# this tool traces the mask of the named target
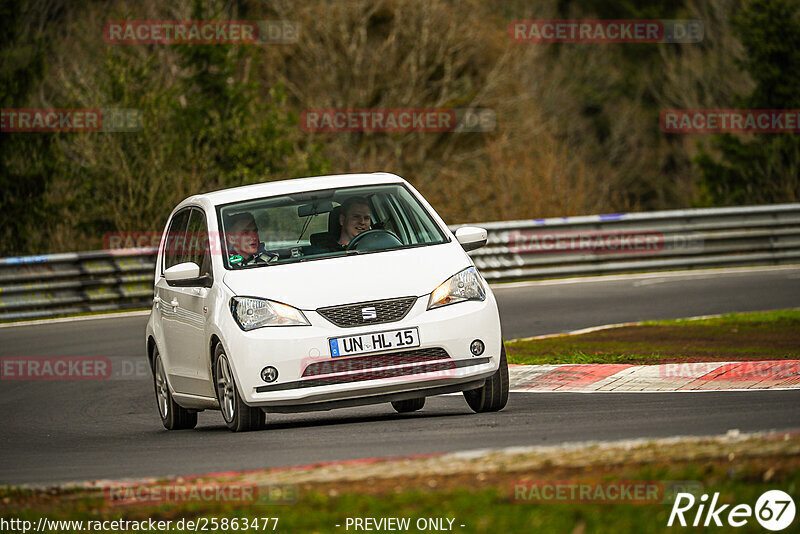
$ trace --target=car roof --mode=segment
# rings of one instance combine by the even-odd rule
[[[212,205],[217,206],[233,202],[266,197],[334,188],[395,183],[406,183],[404,179],[394,174],[382,172],[370,173],[347,174],[301,178],[275,181],[237,187],[201,194],[191,196],[179,204],[178,209],[186,204]]]

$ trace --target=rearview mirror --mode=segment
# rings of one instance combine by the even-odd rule
[[[333,203],[330,201],[325,201],[319,200],[309,204],[305,204],[298,207],[298,216],[302,218],[313,215],[318,215],[324,213],[331,212],[333,209]]]
[[[481,248],[487,243],[488,233],[485,229],[478,227],[465,226],[457,229],[455,233],[455,237],[465,251],[469,251]]]

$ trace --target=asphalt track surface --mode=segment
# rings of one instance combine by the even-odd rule
[[[218,412],[201,412],[196,430],[167,433],[159,422],[150,378],[141,376],[125,380],[99,381],[0,381],[0,409],[4,415],[0,437],[0,484],[43,484],[94,479],[176,475],[237,469],[257,469],[338,460],[512,446],[545,445],[579,441],[718,434],[734,429],[745,431],[800,429],[800,391],[641,393],[512,393],[507,408],[496,414],[472,414],[460,395],[430,398],[421,413],[397,415],[388,404],[305,414],[270,414],[268,430],[237,435],[227,431]],[[664,274],[496,286],[505,338],[560,332],[611,323],[723,313],[800,307],[800,268],[681,274]],[[99,356],[130,360],[143,357],[143,334],[146,317],[123,317],[0,329],[0,356]]]

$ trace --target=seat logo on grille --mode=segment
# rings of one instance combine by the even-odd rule
[[[377,309],[373,306],[369,306],[371,307],[366,307],[361,309],[362,314],[362,318],[365,320],[377,319]]]

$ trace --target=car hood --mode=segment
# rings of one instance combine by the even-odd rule
[[[328,306],[407,296],[421,296],[429,293],[448,278],[471,265],[469,258],[456,243],[422,247],[316,260],[226,272],[224,282],[236,295],[266,298],[307,310]]]

